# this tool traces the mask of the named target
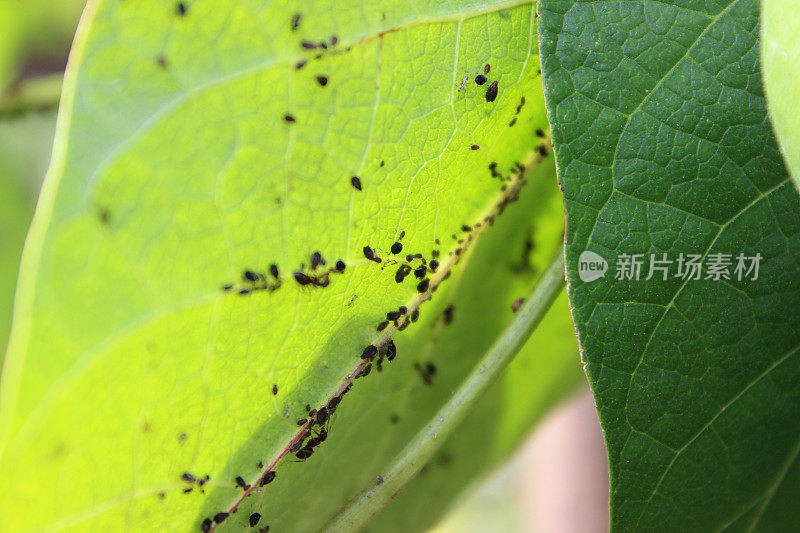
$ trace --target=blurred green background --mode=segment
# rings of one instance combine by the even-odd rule
[[[49,160],[55,124],[55,102],[60,76],[65,66],[70,44],[83,6],[84,0],[0,0],[0,197],[5,202],[0,212],[0,357],[4,357],[9,330],[14,291],[22,248],[38,194]],[[28,110],[19,109],[14,103],[31,97],[41,99],[42,104]]]

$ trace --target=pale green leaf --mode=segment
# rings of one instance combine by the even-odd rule
[[[524,237],[534,234],[544,252],[559,240],[560,222],[534,219],[537,208],[553,216],[552,167],[542,166],[529,178],[546,186],[519,206],[517,240],[485,245],[496,252],[472,264],[473,244],[497,236],[488,222],[523,183],[515,167],[537,165],[545,120],[535,51],[534,6],[531,2],[374,3],[353,1],[304,3],[294,31],[296,4],[247,1],[166,3],[99,0],[90,4],[75,41],[66,80],[52,165],[26,246],[20,292],[0,397],[0,512],[5,530],[68,529],[199,530],[202,520],[234,507],[244,495],[235,478],[254,485],[268,467],[286,454],[309,407],[319,408],[352,381],[365,345],[385,341],[395,328],[375,332],[388,311],[421,305],[421,319],[397,335],[398,359],[356,382],[328,425],[330,437],[307,462],[279,461],[275,482],[249,496],[224,526],[241,527],[255,510],[274,528],[301,532],[319,527],[381,470],[469,371],[511,311],[512,294],[531,286],[537,271],[525,269]],[[552,359],[572,353],[563,313],[545,335],[560,347],[526,370],[542,374],[542,389],[575,383],[576,366]],[[510,409],[496,438],[497,450],[484,450],[481,463],[458,468],[477,471],[512,444],[551,399],[530,390],[531,405]],[[434,249],[441,251],[430,304],[413,274],[396,284],[395,273],[407,253],[420,253],[430,262]],[[317,250],[329,261],[324,272],[340,258],[348,265],[344,273],[330,272],[328,287],[298,286],[292,272],[312,273],[309,258]],[[281,287],[239,295],[245,269],[268,274],[272,263],[280,268]],[[450,295],[467,303],[452,316],[453,343],[445,349],[428,340],[440,329]],[[473,79],[488,63],[500,91],[492,103]],[[458,286],[474,291],[490,287],[496,297],[488,317]],[[512,375],[493,402],[525,386]],[[437,367],[430,386],[425,386],[416,365]],[[186,473],[211,479],[201,487],[181,479]],[[363,246],[376,248],[381,265],[364,258]],[[389,248],[404,233],[402,253],[393,259]],[[446,503],[457,488],[428,495]],[[304,49],[301,41],[326,42],[326,48]],[[502,264],[519,264],[523,271],[503,272]],[[42,478],[52,481],[53,490],[42,491]],[[439,507],[416,521],[429,522]],[[362,191],[350,184],[359,175]]]

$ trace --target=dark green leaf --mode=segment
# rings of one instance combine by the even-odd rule
[[[567,264],[573,313],[608,444],[612,485],[612,523],[614,530],[715,530],[730,525],[753,527],[780,519],[796,525],[797,507],[786,513],[785,497],[798,490],[800,437],[800,207],[768,125],[758,65],[758,4],[756,0],[605,1],[543,0],[540,4],[540,48],[543,58],[546,97],[567,211]],[[687,281],[675,276],[679,254],[700,254],[707,266],[716,253],[763,255],[757,281],[732,279]],[[587,249],[610,262],[605,277],[589,282],[580,281],[578,258]],[[617,254],[646,254],[642,280],[615,280]],[[650,254],[666,254],[673,262],[668,280],[646,279]]]

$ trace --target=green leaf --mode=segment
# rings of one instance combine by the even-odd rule
[[[786,505],[800,487],[800,327],[800,205],[785,170],[766,115],[758,62],[758,4],[757,0],[605,1],[543,0],[539,5],[545,93],[567,213],[567,251],[568,289],[588,375],[595,394],[609,450],[613,530],[712,530],[786,526],[797,523],[797,509]],[[758,280],[738,279],[731,266],[731,280],[702,279],[689,281],[676,277],[679,254],[701,254],[706,268],[716,253],[762,255]],[[585,282],[579,277],[579,255],[587,249],[610,263],[605,277]],[[641,280],[615,280],[622,253],[646,255]],[[674,261],[665,282],[660,271],[648,281],[650,253]]]
[[[797,15],[797,3],[787,0],[763,0],[761,4],[762,15],[761,42],[764,84],[771,120],[789,171],[795,182],[796,187],[800,188],[800,114],[797,113],[796,104],[800,99],[800,19]]]
[[[76,37],[66,78],[53,159],[24,253],[20,292],[0,395],[0,510],[4,532],[50,528],[199,531],[202,520],[240,505],[224,526],[241,528],[255,510],[274,528],[301,532],[318,528],[378,473],[446,400],[511,315],[510,304],[534,284],[546,252],[556,249],[561,230],[551,164],[538,164],[546,121],[535,52],[534,5],[530,2],[377,3],[352,1],[305,3],[298,19],[291,3],[217,2],[91,2]],[[306,462],[286,453],[303,431],[295,422],[342,394],[365,364],[360,357],[366,345],[385,343],[396,327],[377,332],[376,326],[400,306],[423,311],[418,321],[396,335],[398,358],[355,382],[326,426],[330,435]],[[563,312],[542,335],[556,344],[552,356],[531,358],[496,389],[491,405],[507,405],[529,375],[541,374],[542,390],[569,388],[579,369],[568,357],[574,350]],[[552,399],[527,390],[532,403],[474,419],[497,434],[477,462],[453,459],[463,478],[476,474],[512,445]],[[427,290],[413,274],[397,284],[395,274],[407,253],[421,253],[430,266],[434,249],[441,253]],[[416,523],[430,522],[459,487],[435,493],[433,484]],[[339,258],[347,264],[344,273],[329,272],[327,287],[297,284],[293,272],[322,277]],[[492,103],[472,79],[487,63],[500,91]],[[277,479],[245,495],[234,483],[238,475],[251,486],[276,462]],[[237,294],[252,284],[242,277],[247,269],[264,274],[270,289]],[[312,272],[310,260],[318,250],[328,263]],[[519,166],[534,167],[528,179],[541,187],[526,187]],[[364,246],[376,249],[380,265],[364,258]],[[451,300],[457,302],[449,326],[443,317]],[[269,271],[272,263],[280,267],[280,287]],[[394,257],[389,250],[398,239],[404,250]],[[498,215],[519,193],[524,200]],[[209,482],[187,483],[184,472]],[[361,191],[352,186],[351,176],[360,176]],[[533,234],[535,250],[524,245]]]

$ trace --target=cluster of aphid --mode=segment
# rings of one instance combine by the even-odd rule
[[[397,353],[396,347],[393,341],[390,339],[379,347],[371,344],[364,348],[361,357],[362,360],[367,361],[367,364],[362,366],[355,375],[354,379],[367,376],[370,373],[374,363],[378,371],[382,371],[382,365],[384,360],[391,362],[396,357]]]
[[[306,270],[305,264],[302,264],[298,270],[294,271],[292,275],[296,282],[302,286],[327,287],[330,283],[330,275],[335,274],[342,274],[346,268],[344,261],[340,259],[331,267],[327,267],[326,261],[320,252],[316,251],[311,254],[310,269]],[[248,269],[242,273],[241,282],[238,287],[231,283],[223,285],[223,291],[228,292],[235,290],[240,295],[246,295],[252,292],[265,290],[271,293],[281,287],[280,271],[276,264],[271,264],[269,268],[269,277],[264,273]]]
[[[494,102],[498,94],[498,81],[493,81],[486,90],[485,96],[486,102]],[[488,77],[484,74],[489,74],[491,70],[491,66],[489,64],[485,64],[483,68],[483,73],[475,76],[474,81],[476,85],[481,86],[488,82]],[[464,76],[458,88],[458,92],[460,92],[465,88],[470,76],[469,74]]]
[[[203,488],[206,483],[210,480],[210,476],[206,475],[203,477],[198,477],[188,472],[182,473],[181,479],[190,486],[184,489],[182,493],[189,493],[193,491],[195,487],[199,488],[201,492],[205,493],[204,492]]]
[[[436,373],[437,369],[435,365],[431,362],[428,362],[424,364],[419,363],[415,363],[414,368],[419,373],[420,377],[424,384],[430,386],[432,383],[433,377]]]
[[[212,531],[216,526],[224,522],[229,516],[238,510],[234,508],[229,512],[219,512],[210,517],[205,518],[201,523],[201,530],[205,533]],[[260,487],[267,485],[275,479],[276,475],[275,471],[270,470],[264,473],[259,480],[258,485]],[[237,476],[235,479],[236,486],[242,489],[248,494],[253,488],[246,483],[242,476]],[[256,512],[251,514],[248,519],[249,527],[255,527],[259,522],[261,518],[260,514]],[[268,525],[259,529],[260,533],[265,533],[270,530]],[[263,464],[259,463],[259,467],[263,468]],[[191,474],[184,474],[184,481],[186,476]],[[207,482],[208,476],[205,477]]]

